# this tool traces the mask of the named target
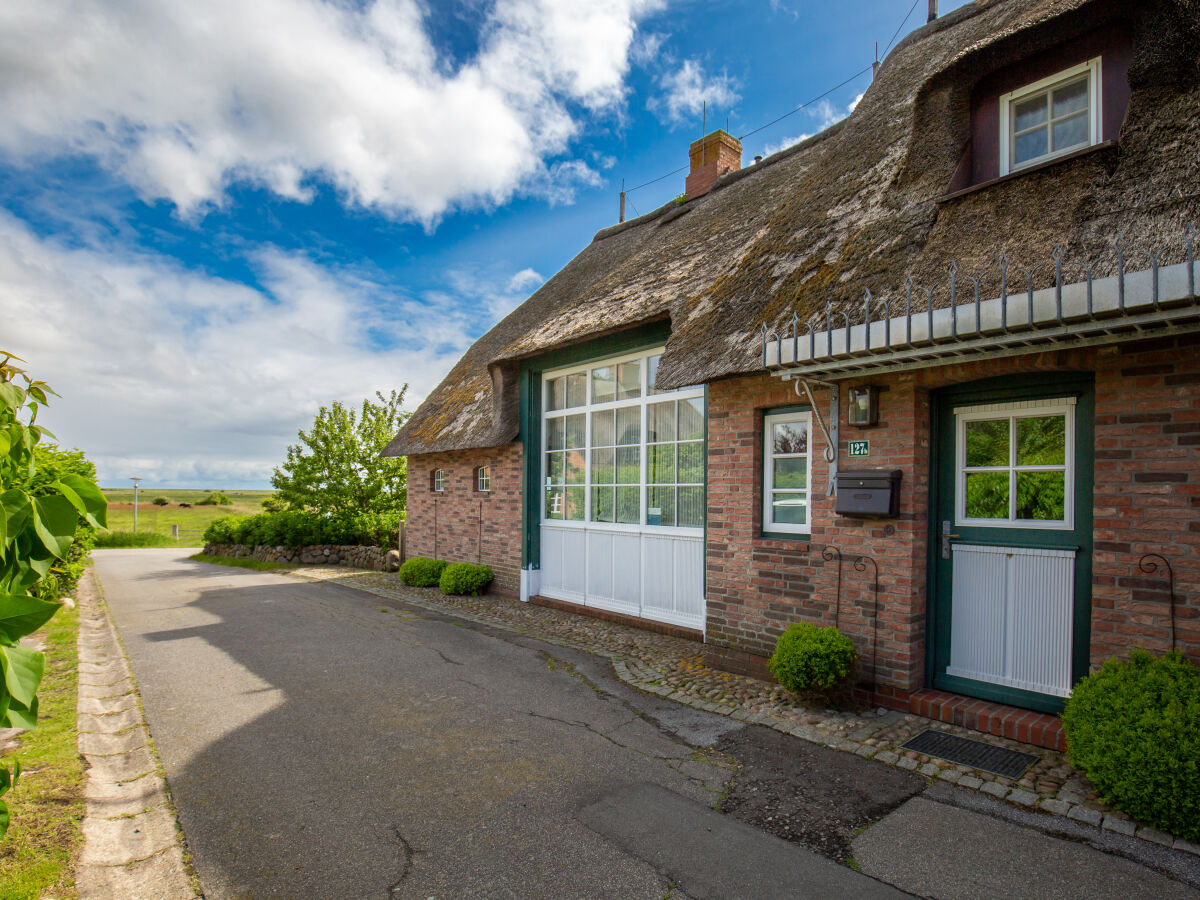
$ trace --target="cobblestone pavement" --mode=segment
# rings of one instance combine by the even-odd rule
[[[443,595],[438,589],[403,586],[396,575],[334,567],[307,567],[286,573],[298,578],[331,582],[477,622],[522,633],[561,646],[571,647],[611,658],[617,676],[638,689],[740,721],[767,726],[802,739],[909,770],[999,798],[1020,807],[1036,809],[1119,834],[1132,836],[1200,856],[1199,846],[1138,823],[1100,800],[1087,778],[1071,766],[1062,753],[889,709],[847,712],[811,707],[778,685],[705,667],[700,646],[695,642],[498,596],[464,597]],[[905,749],[901,745],[928,727],[1035,755],[1039,760],[1019,779],[1011,779]]]

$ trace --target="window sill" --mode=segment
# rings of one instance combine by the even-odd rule
[[[1057,156],[1036,164],[1021,168],[1008,174],[943,195],[935,201],[940,204],[1022,177],[1035,172],[1043,171],[1051,167],[1101,151],[1115,148],[1118,143],[1114,140],[1108,140],[1061,156]]]
[[[767,548],[774,545],[791,550],[807,550],[811,540],[811,534],[806,533],[762,532],[753,539],[753,545],[757,548]]]

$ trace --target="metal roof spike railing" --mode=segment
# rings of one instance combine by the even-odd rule
[[[1194,270],[1195,266],[1194,250],[1195,228],[1192,223],[1188,223],[1185,229],[1187,256],[1188,298],[1194,302],[1196,299],[1195,284],[1195,274]]]
[[[951,338],[956,341],[958,337],[957,322],[956,278],[957,272],[957,260],[951,262],[948,271],[950,279],[950,309],[952,310],[951,321]],[[930,329],[932,334],[932,324]]]
[[[1001,298],[1002,306],[1001,327],[1005,335],[1009,333],[1007,321],[1008,292],[1007,285],[1007,272],[1009,264],[1009,259],[1006,250],[1002,250],[999,265],[1001,272]]]
[[[1118,234],[1115,242],[1118,264],[1118,308],[1121,313],[1125,312],[1126,305],[1125,296],[1125,275],[1124,258],[1125,242],[1122,235]]]
[[[851,317],[852,306],[839,310],[831,299],[824,305],[824,342],[818,341],[822,314],[818,310],[803,321],[795,310],[775,327],[763,322],[760,335],[763,366],[789,378],[827,372],[844,378],[881,369],[917,368],[973,355],[1011,356],[1037,349],[1110,344],[1127,335],[1153,332],[1184,333],[1200,332],[1200,300],[1197,296],[1196,225],[1190,222],[1183,226],[1180,243],[1148,250],[1132,250],[1118,233],[1109,253],[1076,263],[1068,259],[1062,243],[1056,244],[1048,262],[1053,267],[1052,280],[1043,276],[1044,287],[1038,289],[1039,273],[1048,270],[1047,262],[1015,267],[1024,277],[1025,305],[1020,313],[1010,309],[1009,273],[1014,264],[1005,249],[997,257],[999,292],[989,300],[982,296],[985,277],[960,272],[957,259],[948,264],[948,305],[934,308],[939,284],[919,286],[911,275],[904,278],[903,312],[892,315],[893,302],[863,287],[861,329]],[[914,324],[913,289],[923,292],[926,308]],[[971,281],[973,298],[963,301],[960,277]],[[1127,258],[1147,261],[1145,270],[1127,270]],[[1100,277],[1102,262],[1112,266],[1112,275]],[[807,329],[807,348],[800,339],[801,323]],[[1181,252],[1186,262],[1171,263]],[[970,311],[959,308],[973,305],[973,324]]]

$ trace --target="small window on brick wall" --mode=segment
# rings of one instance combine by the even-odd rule
[[[431,490],[435,492],[445,492],[445,469],[434,469],[430,476]]]
[[[809,511],[811,464],[809,441],[811,413],[803,411],[765,415],[764,419],[763,502],[762,531],[798,534],[808,534],[812,531]]]
[[[481,492],[489,492],[491,488],[490,475],[490,466],[481,466],[476,471],[476,489]]]

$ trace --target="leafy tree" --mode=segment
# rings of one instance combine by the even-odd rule
[[[311,429],[299,432],[300,444],[288,446],[286,462],[274,470],[271,483],[279,492],[270,502],[273,509],[301,509],[334,516],[361,512],[394,513],[406,507],[406,461],[402,458],[381,458],[380,454],[410,414],[401,409],[407,389],[406,385],[388,396],[376,391],[377,402],[367,397],[358,412],[336,401],[329,407],[321,406]]]
[[[0,366],[0,672],[0,727],[35,728],[38,710],[36,691],[46,665],[43,654],[20,643],[20,639],[40,629],[62,606],[39,591],[56,566],[67,562],[81,517],[92,527],[105,527],[107,502],[92,477],[81,473],[91,466],[76,452],[52,451],[41,443],[53,434],[35,422],[39,411],[54,392],[43,382],[34,380],[12,362],[18,357],[4,353]],[[0,796],[13,787],[21,773],[18,765],[12,770],[0,766]],[[7,806],[0,800],[0,836],[7,830],[9,818]]]

